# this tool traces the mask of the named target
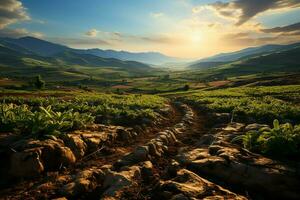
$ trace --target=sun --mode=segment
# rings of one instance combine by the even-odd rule
[[[197,44],[203,41],[203,33],[200,31],[193,31],[192,33],[191,31],[190,38],[192,43],[197,43]]]

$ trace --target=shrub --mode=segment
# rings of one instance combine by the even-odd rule
[[[184,85],[183,89],[184,91],[188,91],[190,89],[189,85],[185,84],[187,85]]]
[[[45,81],[43,80],[42,79],[40,75],[38,75],[35,79],[35,80],[34,84],[37,89],[39,89],[39,90],[44,88],[45,86]]]

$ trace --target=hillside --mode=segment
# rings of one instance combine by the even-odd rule
[[[210,57],[201,59],[190,64],[189,67],[194,69],[199,68],[199,69],[204,67],[202,66],[207,66],[204,68],[208,68],[217,66],[216,64],[220,65],[223,63],[236,61],[242,59],[246,57],[252,57],[256,55],[259,55],[269,53],[273,53],[279,51],[287,50],[295,48],[300,46],[300,43],[292,43],[294,44],[284,45],[266,45],[258,47],[252,47],[233,52],[229,53],[223,53]]]
[[[298,47],[293,49],[281,51],[273,53],[265,54],[248,58],[242,59],[238,61],[223,65],[212,69],[213,73],[221,74],[227,76],[245,75],[259,73],[287,72],[300,72],[300,47]]]
[[[71,65],[79,65],[93,67],[112,67],[124,69],[134,69],[138,70],[142,68],[144,69],[148,69],[152,68],[149,65],[133,61],[124,61],[112,58],[104,58],[88,54],[81,54],[75,53],[72,51],[65,51],[60,53],[53,56],[52,57],[56,60],[62,61],[66,64]]]
[[[2,39],[3,42],[3,40],[7,43],[14,44],[14,45],[25,49],[34,53],[35,54],[42,56],[52,56],[58,53],[70,49],[67,47],[62,45],[56,44],[39,39],[31,37],[23,37],[21,38],[16,39],[8,38]]]
[[[229,62],[198,62],[200,63],[195,63],[188,66],[189,69],[207,69],[215,67],[221,66]]]
[[[124,61],[112,58],[102,58],[97,56],[86,54],[78,54],[68,50],[55,54],[50,57],[42,56],[26,50],[26,49],[15,44],[0,41],[0,68],[1,70],[0,75],[3,77],[12,77],[19,78],[32,77],[41,74],[46,80],[55,81],[61,81],[80,80],[88,78],[91,76],[98,77],[99,79],[133,76],[141,74],[146,74],[153,70],[149,65],[133,61]]]

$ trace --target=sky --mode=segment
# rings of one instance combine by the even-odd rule
[[[92,48],[123,50],[135,52],[160,52],[170,56],[185,58],[200,58],[210,56],[218,53],[234,51],[239,49],[267,44],[285,44],[300,41],[300,0],[75,0],[0,0],[0,37],[15,37],[32,36],[72,47],[85,49]]]

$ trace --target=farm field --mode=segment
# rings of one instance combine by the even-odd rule
[[[166,190],[163,182],[159,189],[153,189],[154,176],[174,176],[160,174],[166,162],[169,169],[175,164],[178,168],[177,177],[186,176],[190,177],[184,184],[189,185],[194,175],[189,173],[201,174],[213,184],[220,184],[219,189],[215,192],[234,198],[243,198],[246,194],[255,198],[260,195],[270,198],[273,194],[292,197],[287,194],[277,194],[273,188],[284,187],[280,184],[270,187],[267,183],[259,190],[253,189],[259,180],[255,178],[257,173],[264,177],[273,177],[273,167],[288,167],[292,169],[299,160],[300,85],[274,86],[244,86],[221,89],[213,85],[198,89],[190,89],[186,91],[163,92],[156,95],[146,94],[114,94],[82,91],[73,89],[56,91],[51,90],[33,91],[4,90],[1,94],[0,101],[1,136],[0,143],[2,159],[12,156],[12,163],[2,166],[1,195],[7,198],[18,197],[52,198],[62,196],[69,198],[92,198],[99,192],[93,184],[99,183],[94,176],[102,176],[105,165],[110,167],[122,176],[126,173],[136,173],[139,168],[150,167],[150,171],[140,177],[127,177],[131,184],[131,188],[124,187],[119,195],[128,198],[134,197],[137,190],[141,196],[164,198],[161,192]],[[243,177],[221,182],[232,170],[237,171],[241,170],[241,176],[249,175],[251,182],[247,183]],[[294,177],[289,175],[284,170],[275,178],[282,181],[295,182]],[[298,196],[296,186],[286,185],[284,189]],[[18,159],[27,156],[38,154],[39,161],[32,158],[26,161]],[[227,159],[240,164],[241,168],[227,163]],[[244,165],[252,170],[243,175]],[[4,149],[8,144],[13,153]],[[58,178],[67,178],[62,181],[53,181]],[[141,181],[139,185],[135,185],[136,178]],[[17,185],[7,187],[17,180]],[[271,170],[270,172],[260,171],[255,170]],[[218,153],[211,153],[215,148]],[[208,168],[211,164],[215,169]],[[172,184],[177,184],[176,178]],[[21,164],[26,167],[18,168]],[[26,180],[20,181],[21,176]],[[230,188],[230,192],[223,188]],[[198,154],[204,156],[198,158]],[[64,170],[60,169],[64,165]],[[82,184],[87,184],[84,188]]]

